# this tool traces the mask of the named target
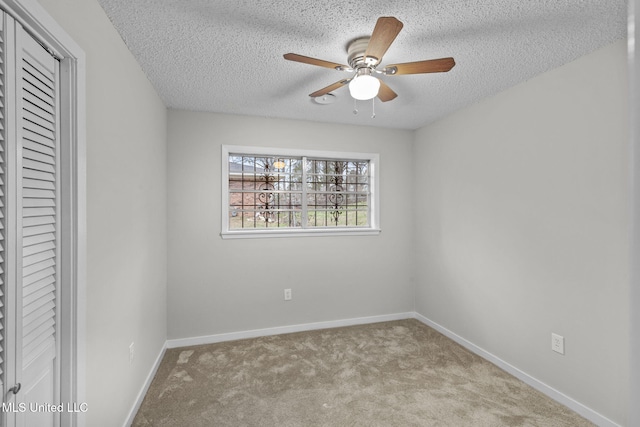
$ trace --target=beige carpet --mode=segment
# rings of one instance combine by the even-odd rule
[[[429,426],[592,426],[588,421],[416,320],[404,320],[366,325],[290,334],[168,350],[133,424],[137,427],[148,426]]]

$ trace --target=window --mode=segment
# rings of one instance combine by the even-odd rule
[[[377,183],[378,154],[291,150],[236,146],[222,146],[222,153],[222,237],[269,237],[299,235],[354,234],[379,234],[378,222]]]

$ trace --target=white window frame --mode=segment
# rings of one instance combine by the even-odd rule
[[[222,201],[221,206],[221,234],[222,239],[249,238],[298,237],[323,236],[368,236],[380,234],[379,217],[379,153],[363,153],[328,151],[293,149],[248,146],[222,145],[221,164]],[[329,227],[301,229],[297,228],[237,229],[229,229],[229,155],[243,155],[320,158],[332,160],[369,160],[370,188],[370,200],[369,227]]]

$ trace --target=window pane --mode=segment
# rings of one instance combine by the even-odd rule
[[[368,184],[368,161],[329,160],[309,159],[307,163],[307,181],[308,227],[346,227],[369,226],[368,215],[369,189]]]
[[[267,156],[229,155],[229,229],[296,227],[301,227],[302,195],[301,183],[302,179],[302,158],[296,158]]]

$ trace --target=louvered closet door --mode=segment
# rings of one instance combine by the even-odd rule
[[[16,32],[17,57],[16,72],[18,107],[17,146],[17,245],[17,258],[18,295],[22,301],[18,305],[17,360],[17,379],[24,389],[17,395],[18,401],[28,405],[28,410],[19,414],[17,420],[17,426],[54,426],[58,419],[55,412],[35,410],[34,404],[55,404],[58,400],[58,344],[56,339],[58,270],[57,265],[58,241],[58,211],[56,202],[58,198],[57,141],[57,122],[58,62],[27,33],[19,28]]]
[[[57,334],[59,321],[57,308],[59,299],[59,210],[56,202],[59,198],[58,142],[58,62],[11,18],[0,10],[0,363],[3,397],[0,427],[40,427],[59,426],[60,418],[57,410],[59,403],[59,340]]]

